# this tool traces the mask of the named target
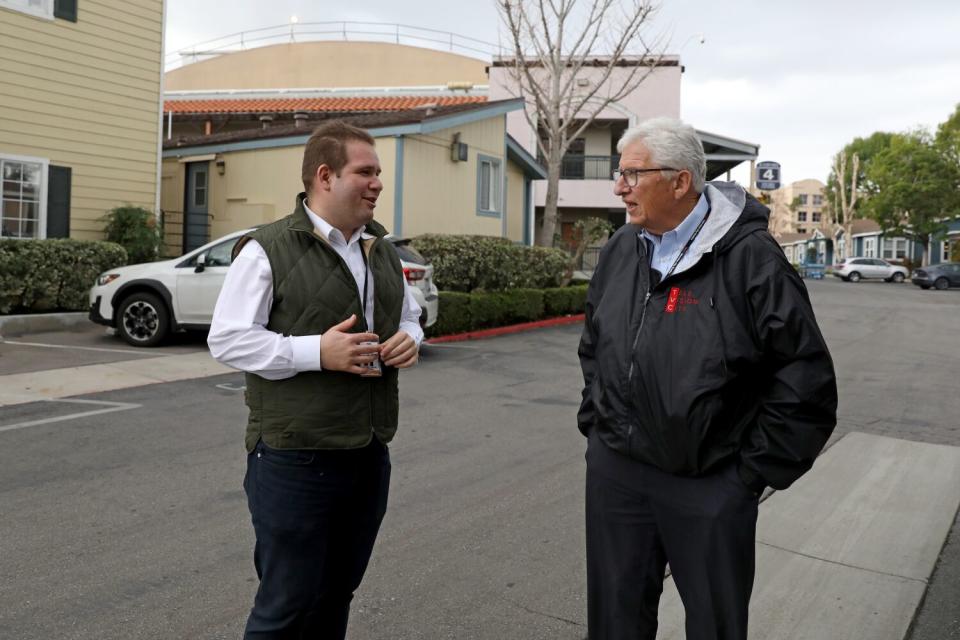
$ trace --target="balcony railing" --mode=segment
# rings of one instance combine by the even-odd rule
[[[613,180],[613,171],[618,167],[620,155],[606,156],[580,155],[568,154],[561,159],[561,179],[574,180]],[[546,165],[545,159],[540,158],[540,164]]]

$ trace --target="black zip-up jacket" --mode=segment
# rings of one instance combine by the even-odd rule
[[[593,428],[602,442],[622,454],[675,475],[700,476],[736,462],[742,482],[758,493],[765,485],[784,490],[810,468],[836,425],[837,390],[832,361],[816,322],[805,286],[767,230],[768,209],[733,183],[708,183],[705,193],[711,207],[705,224],[672,276],[652,287],[645,243],[634,225],[624,225],[604,247],[588,290],[585,323],[579,351],[585,386],[577,423],[585,436]]]

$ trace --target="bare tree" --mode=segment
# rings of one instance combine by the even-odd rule
[[[859,156],[856,152],[852,153],[852,170],[847,174],[847,156],[845,151],[841,150],[834,158],[833,170],[836,177],[839,200],[833,207],[839,215],[840,220],[835,221],[841,224],[844,231],[844,258],[852,255],[853,248],[852,243],[852,229],[859,193],[857,181],[859,173]]]
[[[605,108],[632,93],[656,68],[662,58],[658,37],[649,43],[642,34],[657,7],[647,0],[590,0],[589,6],[582,0],[498,0],[498,8],[511,40],[512,57],[499,60],[509,70],[517,95],[525,98],[528,107],[523,111],[536,136],[538,149],[546,162],[548,175],[541,244],[552,246],[558,221],[558,196],[562,159],[573,141],[585,131]],[[588,82],[578,82],[578,76],[585,67],[599,69]],[[616,84],[607,82],[618,67],[626,72],[616,76]]]

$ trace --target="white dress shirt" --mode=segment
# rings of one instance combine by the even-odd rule
[[[268,258],[262,246],[254,240],[249,240],[229,268],[215,308],[207,342],[213,357],[223,364],[273,380],[289,378],[302,371],[318,371],[322,369],[320,355],[322,335],[286,336],[266,328],[273,299],[272,272]],[[363,279],[367,275],[367,291],[366,318],[368,327],[373,327],[374,281],[365,264],[359,239],[373,237],[359,228],[347,242],[342,233],[310,210],[304,202],[304,208],[316,229],[344,260],[356,280],[358,291],[364,292]],[[404,279],[404,296],[399,329],[412,337],[419,347],[424,337],[419,321],[421,310]]]

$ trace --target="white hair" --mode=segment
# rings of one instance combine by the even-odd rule
[[[643,144],[649,152],[651,161],[655,164],[679,170],[686,170],[690,172],[694,189],[697,193],[702,193],[705,187],[706,175],[706,163],[703,146],[694,128],[677,119],[666,117],[659,117],[646,120],[626,130],[618,142],[617,150],[620,154],[628,146],[638,142]]]

